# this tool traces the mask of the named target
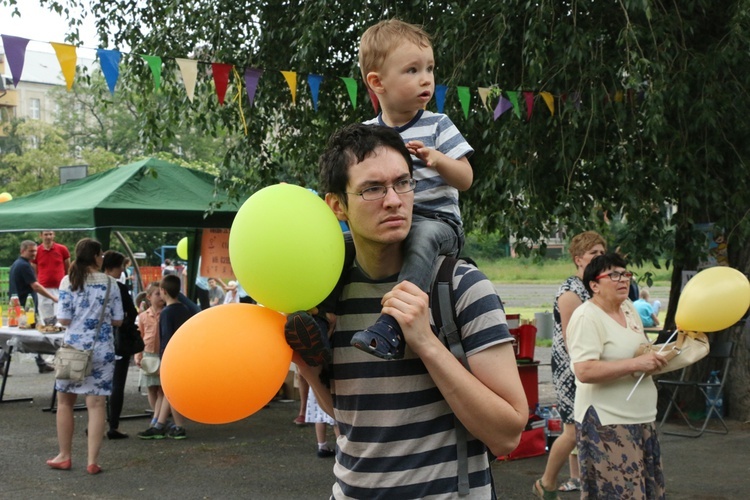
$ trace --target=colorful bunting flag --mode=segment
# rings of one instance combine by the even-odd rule
[[[435,85],[435,96],[437,111],[440,113],[444,113],[444,109],[445,101],[447,90],[447,86],[442,84]]]
[[[521,119],[521,113],[518,99],[519,95],[519,91],[507,91],[506,93],[513,107],[514,112],[517,118]]]
[[[489,109],[488,98],[490,92],[490,88],[484,87],[479,87],[478,89],[478,93],[480,97],[480,99],[483,105],[484,106],[488,109]]]
[[[234,66],[226,63],[211,63],[213,79],[215,86],[216,92],[220,105],[223,105],[228,84],[229,74]]]
[[[555,112],[554,98],[550,92],[549,92],[544,91],[539,93],[550,111],[551,115],[554,116]]]
[[[159,56],[141,55],[141,56],[147,63],[152,73],[153,79],[154,81],[155,91],[159,90],[161,81],[162,61]]]
[[[374,111],[376,115],[379,113],[379,101],[377,95],[368,87],[367,89]]]
[[[497,104],[495,108],[493,117],[495,121],[505,112],[513,107],[512,103],[507,99],[501,95]]]
[[[463,110],[465,118],[468,118],[469,109],[470,101],[470,91],[469,87],[463,86],[458,86],[457,89],[458,98]]]
[[[244,76],[249,105],[252,107],[254,102],[256,92],[259,80],[263,73],[263,69],[246,68]]]
[[[533,92],[528,91],[524,91],[523,96],[525,100],[526,106],[527,121],[530,121],[533,112],[534,98]]]
[[[55,51],[63,73],[66,82],[67,90],[71,90],[74,82],[75,76],[77,58],[76,51],[76,47],[72,45],[53,42],[50,42]]]
[[[27,45],[30,40],[25,38],[7,35],[2,35],[2,39],[5,52],[10,68],[14,86],[17,87],[22,75],[25,61],[25,54]]]
[[[350,77],[341,77],[341,80],[343,80],[346,86],[353,108],[356,109],[357,103],[357,83],[355,79]]]
[[[194,99],[194,92],[197,79],[197,65],[198,61],[184,58],[176,58],[175,60],[180,70],[181,77],[183,81],[189,101],[192,103]]]
[[[101,49],[97,49],[97,56],[99,57],[101,69],[106,81],[111,94],[114,95],[116,84],[119,78],[119,64],[121,57],[121,53],[117,50],[109,50],[99,48]]]
[[[296,97],[297,77],[297,73],[289,71],[281,71],[281,72],[285,79],[289,87],[291,92],[293,105],[296,105]]]
[[[314,109],[316,113],[318,110],[318,98],[320,85],[323,80],[323,76],[315,74],[308,74],[308,84],[310,88]]]

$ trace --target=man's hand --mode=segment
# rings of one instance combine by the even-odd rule
[[[418,356],[426,348],[440,342],[432,331],[429,321],[430,315],[428,295],[415,285],[407,281],[403,281],[395,286],[392,290],[386,293],[381,302],[383,306],[382,313],[391,315],[396,319],[401,327],[406,342]]]

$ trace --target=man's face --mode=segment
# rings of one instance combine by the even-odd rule
[[[55,235],[54,231],[43,231],[41,234],[42,240],[45,245],[51,245],[54,241]]]
[[[30,245],[32,246],[27,246],[21,253],[22,257],[28,260],[34,260],[36,256],[37,252],[37,246],[35,245]]]
[[[405,239],[410,231],[414,196],[413,191],[398,195],[394,190],[389,188],[383,199],[368,201],[355,194],[347,194],[347,207],[336,196],[329,194],[326,199],[339,220],[348,221],[355,243],[385,245],[399,243]],[[348,171],[349,179],[346,190],[347,193],[358,193],[367,188],[375,186],[392,186],[394,182],[410,178],[408,166],[403,156],[393,149],[381,147],[363,161],[350,166]]]
[[[209,279],[208,282],[209,287],[214,288],[217,286],[216,281],[213,279]]]

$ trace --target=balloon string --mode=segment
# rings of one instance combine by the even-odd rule
[[[641,374],[641,375],[635,384],[629,395],[627,396],[626,401],[629,401],[635,390],[638,386],[645,376],[645,372]],[[672,338],[677,334],[678,330],[676,329],[662,346],[657,353],[661,353],[665,348],[668,343],[671,342]]]

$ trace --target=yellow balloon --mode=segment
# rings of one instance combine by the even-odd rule
[[[678,329],[685,331],[711,332],[722,330],[731,326],[741,319],[750,306],[750,283],[745,275],[735,269],[723,266],[718,266],[703,270],[689,280],[682,292],[678,304],[675,320]]]
[[[336,285],[342,270],[344,259],[344,244],[343,235],[337,219],[329,207],[321,198],[304,188],[288,184],[279,184],[264,188],[254,194],[242,205],[233,222],[229,238],[229,251],[232,268],[242,286],[258,303],[277,311],[286,313],[313,308],[323,301]]]
[[[11,194],[7,192],[2,192],[4,193],[0,193],[0,203],[5,203],[3,202],[11,201],[13,198]]]
[[[188,237],[183,237],[178,243],[176,247],[176,252],[179,258],[186,260],[188,259]]]

